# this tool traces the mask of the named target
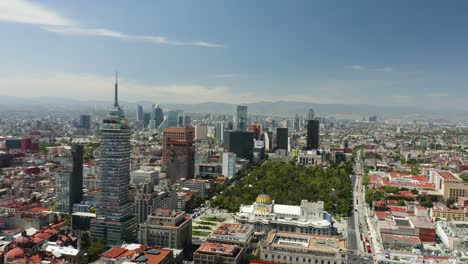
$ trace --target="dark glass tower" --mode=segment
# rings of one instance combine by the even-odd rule
[[[253,159],[254,135],[252,132],[244,131],[224,131],[224,148],[226,151],[236,153],[237,157],[251,160]]]
[[[247,106],[239,105],[237,107],[237,129],[240,130],[247,130]]]
[[[155,124],[156,128],[163,122],[164,118],[162,107],[161,109],[159,105],[158,104],[154,110],[154,120],[156,121]]]
[[[93,239],[106,241],[109,245],[119,245],[123,242],[132,242],[136,240],[136,233],[137,225],[132,204],[129,199],[130,163],[130,136],[131,132],[124,115],[123,111],[118,103],[118,86],[116,80],[115,89],[115,99],[113,107],[109,113],[108,117],[104,118],[100,126],[100,155],[99,171],[100,179],[100,197],[96,206],[97,218],[91,222],[91,234]]]
[[[82,199],[83,177],[83,145],[72,145],[71,150],[71,155],[64,163],[64,170],[57,172],[56,179],[56,211],[67,214],[72,214],[73,204],[77,204],[81,203]]]
[[[277,128],[276,139],[276,149],[279,149],[288,150],[288,128]]]
[[[320,126],[319,120],[314,119],[312,120],[308,120],[307,127],[307,143],[306,150],[317,150],[319,147],[319,124]]]

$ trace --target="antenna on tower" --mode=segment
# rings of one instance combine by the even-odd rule
[[[116,79],[115,86],[115,94],[114,103],[114,107],[117,107],[115,108],[119,107],[118,100],[118,73],[116,70],[115,75]]]

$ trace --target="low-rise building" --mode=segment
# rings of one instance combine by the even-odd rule
[[[243,263],[244,258],[245,254],[245,249],[236,245],[215,243],[211,242],[205,242],[197,249],[193,256],[194,264],[236,264]]]
[[[460,252],[468,252],[468,223],[459,221],[437,221],[436,224],[436,231],[438,236],[446,248],[452,250],[456,250]]]
[[[140,169],[135,171],[130,172],[130,183],[136,185],[146,183],[144,182],[151,183],[157,186],[159,179],[159,175],[158,171],[152,170],[144,170]]]
[[[168,248],[183,249],[191,246],[192,238],[192,219],[183,211],[178,212],[168,209],[157,209],[156,212],[149,215],[145,223],[139,225],[139,229],[138,236],[140,243],[152,246],[163,247]]]
[[[445,204],[439,203],[434,203],[433,207],[430,210],[430,216],[432,220],[432,221],[436,221],[439,219],[449,221],[468,221],[468,208],[460,209],[452,209],[448,208]]]
[[[284,232],[271,231],[268,235],[267,239],[261,242],[260,255],[259,254],[260,260],[278,263],[304,264],[313,263],[330,263],[343,264],[347,263],[348,256],[345,241],[334,237],[303,234]]]
[[[137,263],[166,264],[181,263],[174,257],[173,250],[159,248],[155,248],[149,247],[145,245],[135,244],[128,244],[121,247],[113,247],[102,254],[101,255],[100,259],[93,263],[100,264],[107,264],[111,263],[114,264]]]
[[[254,231],[253,225],[248,224],[226,223],[222,223],[213,231],[207,239],[207,241],[212,242],[237,245],[244,248],[248,248],[250,244],[253,234],[253,229]]]

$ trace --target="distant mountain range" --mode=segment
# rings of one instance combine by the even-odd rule
[[[361,118],[376,115],[381,118],[402,117],[426,118],[429,117],[435,119],[449,117],[460,119],[467,119],[468,115],[468,109],[464,110],[454,109],[442,109],[434,110],[424,109],[417,107],[403,107],[349,104],[316,104],[304,102],[278,101],[274,102],[259,102],[247,104],[249,113],[253,114],[277,116],[293,116],[297,114],[304,117],[309,109],[314,109],[317,116],[333,116],[339,118]],[[38,111],[42,112],[53,111],[75,112],[92,111],[98,113],[107,109],[113,104],[109,101],[90,100],[86,101],[55,97],[40,97],[26,98],[6,96],[0,96],[0,111]],[[213,102],[207,102],[196,104],[160,104],[163,109],[168,110],[183,110],[189,113],[204,113],[227,114],[234,114],[236,110],[236,104],[221,103]],[[133,116],[137,104],[141,104],[145,109],[145,111],[149,111],[152,103],[147,101],[131,102],[122,101],[121,104],[125,109],[127,116]]]

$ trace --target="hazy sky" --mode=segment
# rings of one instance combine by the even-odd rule
[[[118,70],[120,74],[121,98],[127,101],[150,100],[156,103],[193,103],[210,101],[244,103],[266,100],[290,100],[320,103],[360,103],[382,105],[468,108],[468,1],[330,1],[219,0],[203,1],[121,1],[117,0],[43,1],[0,1],[0,95],[25,96],[57,96],[84,99],[112,99],[114,71]]]

